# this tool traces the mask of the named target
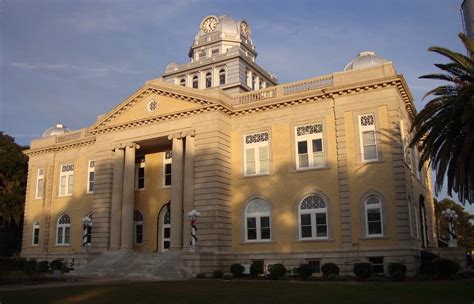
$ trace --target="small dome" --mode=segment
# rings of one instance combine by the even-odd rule
[[[245,23],[248,27],[248,23],[244,20],[236,20],[230,17],[225,15],[221,16],[209,15],[202,20],[200,26],[199,30],[195,37],[195,41],[198,41],[201,37],[217,33],[222,34],[228,39],[240,39],[241,31],[241,23]],[[212,19],[216,20],[215,28],[206,32],[203,30],[203,26],[208,19]],[[250,34],[250,27],[249,32]]]
[[[69,130],[65,125],[61,124],[57,124],[53,127],[49,128],[43,133],[42,137],[45,137],[59,135],[70,132],[70,128]]]
[[[371,51],[366,51],[358,54],[357,57],[347,64],[343,71],[345,71],[364,68],[370,67],[376,65],[380,65],[389,61],[384,58],[380,56],[376,55],[376,53]]]

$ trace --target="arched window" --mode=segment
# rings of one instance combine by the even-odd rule
[[[206,73],[205,78],[205,82],[206,88],[210,88],[212,85],[212,76],[211,72],[207,72],[209,73]]]
[[[59,217],[57,224],[56,244],[59,245],[68,245],[70,240],[70,217],[66,214],[64,214]]]
[[[180,85],[182,86],[186,86],[186,79],[184,78],[183,77],[180,81]]]
[[[135,244],[142,244],[143,242],[143,217],[142,213],[137,210],[135,210],[134,213],[134,240]]]
[[[226,82],[226,74],[225,69],[221,69],[219,72],[219,83],[220,85],[224,85]]]
[[[374,237],[383,235],[383,229],[382,208],[382,204],[379,198],[374,195],[370,195],[365,201],[364,205],[365,213],[366,229],[366,233],[367,237]]]
[[[256,198],[258,199],[252,199],[248,204],[245,211],[246,235],[246,241],[256,241],[271,240],[270,210],[270,204],[266,201],[262,199]]]
[[[199,76],[195,75],[192,80],[192,87],[196,89],[198,88],[198,77]]]
[[[35,221],[33,225],[32,246],[33,245],[38,245],[39,243],[40,229],[40,225],[39,221]]]
[[[300,232],[300,239],[328,239],[327,211],[327,204],[321,196],[317,195],[311,195],[303,199],[299,206]]]

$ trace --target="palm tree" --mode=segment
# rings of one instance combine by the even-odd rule
[[[421,76],[420,78],[448,81],[448,84],[439,86],[425,94],[424,99],[428,96],[434,96],[416,116],[412,127],[413,137],[410,146],[419,145],[421,150],[420,165],[428,161],[436,172],[435,187],[435,192],[439,194],[446,176],[448,193],[451,197],[453,192],[457,193],[459,200],[463,203],[474,203],[474,86],[474,61],[469,57],[442,47],[432,47],[428,50],[438,53],[450,59],[450,63],[442,64],[434,64],[443,72]],[[458,34],[470,55],[474,53],[474,44],[464,33]]]

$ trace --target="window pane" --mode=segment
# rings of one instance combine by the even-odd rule
[[[63,228],[61,227],[58,228],[57,237],[57,242],[58,244],[62,244],[63,243],[62,238],[63,240]]]
[[[370,222],[376,221],[380,221],[381,217],[380,216],[380,210],[378,209],[367,209],[367,220]]]
[[[44,181],[45,180],[41,179],[39,180],[38,181],[38,193],[37,197],[39,198],[43,198],[44,192]]]
[[[256,218],[254,217],[249,217],[251,218],[247,218],[247,227],[250,228],[256,228]]]
[[[311,141],[313,142],[312,143],[313,153],[318,152],[322,152],[322,139],[315,139]]]
[[[70,196],[73,192],[74,179],[74,175],[70,175],[68,179],[68,193]]]
[[[309,261],[308,263],[311,267],[313,272],[316,273],[320,273],[320,261],[318,260],[312,260],[314,261]]]
[[[69,244],[70,231],[70,227],[65,227],[65,231],[64,242],[65,244]]]
[[[375,143],[375,135],[374,131],[367,131],[362,133],[363,144],[364,146],[369,145],[374,145]]]
[[[256,238],[256,229],[254,228],[250,229],[247,229],[247,236],[248,240],[255,240]]]
[[[171,174],[171,164],[165,164],[165,174]]]
[[[326,224],[326,213],[316,213],[316,222],[319,226],[320,225]]]
[[[319,225],[316,225],[316,231],[317,237],[326,237],[327,235],[327,225],[323,224],[321,225],[317,224]]]
[[[270,239],[270,228],[262,228],[261,231],[261,237],[262,241],[264,238],[265,240]]]
[[[301,217],[301,224],[304,225],[311,225],[311,215],[309,214],[302,214]]]
[[[323,153],[319,152],[317,153],[313,153],[313,166],[316,167],[324,165],[324,160]]]
[[[260,172],[258,173],[262,174],[270,172],[269,171],[268,166],[269,168],[269,161],[267,160],[265,160],[260,162]]]
[[[306,154],[300,154],[299,156],[298,154],[299,160],[299,166],[300,168],[304,168],[309,166],[308,157],[308,155]]]
[[[270,226],[270,218],[267,216],[263,217],[261,217],[260,220],[260,226],[263,228],[269,228]]]
[[[301,218],[301,235],[303,238],[312,237],[311,214],[302,214],[300,218]]]
[[[165,178],[165,185],[167,186],[171,185],[171,175],[166,175]]]
[[[255,160],[255,149],[253,148],[250,148],[246,149],[246,161],[249,162],[254,162]]]
[[[142,243],[143,241],[143,225],[136,225],[136,243]]]
[[[308,238],[312,237],[312,235],[311,226],[305,226],[301,227],[302,231],[302,238]]]
[[[247,162],[247,167],[246,174],[254,174],[256,173],[255,162]]]
[[[170,247],[170,241],[164,241],[163,245],[164,249],[169,249]]]
[[[66,193],[66,176],[61,176],[61,182],[60,195],[65,195]]]
[[[298,154],[304,154],[308,153],[307,144],[307,142],[305,141],[302,141],[298,142]]]
[[[164,228],[164,232],[163,235],[164,233],[164,238],[170,238],[170,228]]]
[[[381,234],[382,232],[381,222],[369,222],[368,225],[368,230],[369,228],[368,234],[370,235],[374,235]]]
[[[366,160],[373,159],[377,159],[376,146],[374,145],[370,146],[365,146],[364,149],[364,159]]]

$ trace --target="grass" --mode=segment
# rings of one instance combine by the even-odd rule
[[[66,304],[71,303],[190,303],[223,303],[227,304],[236,303],[336,303],[340,304],[347,303],[404,303],[433,303],[453,304],[460,303],[467,304],[474,303],[474,281],[446,281],[393,283],[389,282],[368,282],[364,283],[352,282],[308,282],[243,281],[204,280],[193,280],[189,281],[166,281],[158,282],[154,281],[112,283],[88,286],[48,287],[14,291],[0,291],[0,304],[37,303]]]

